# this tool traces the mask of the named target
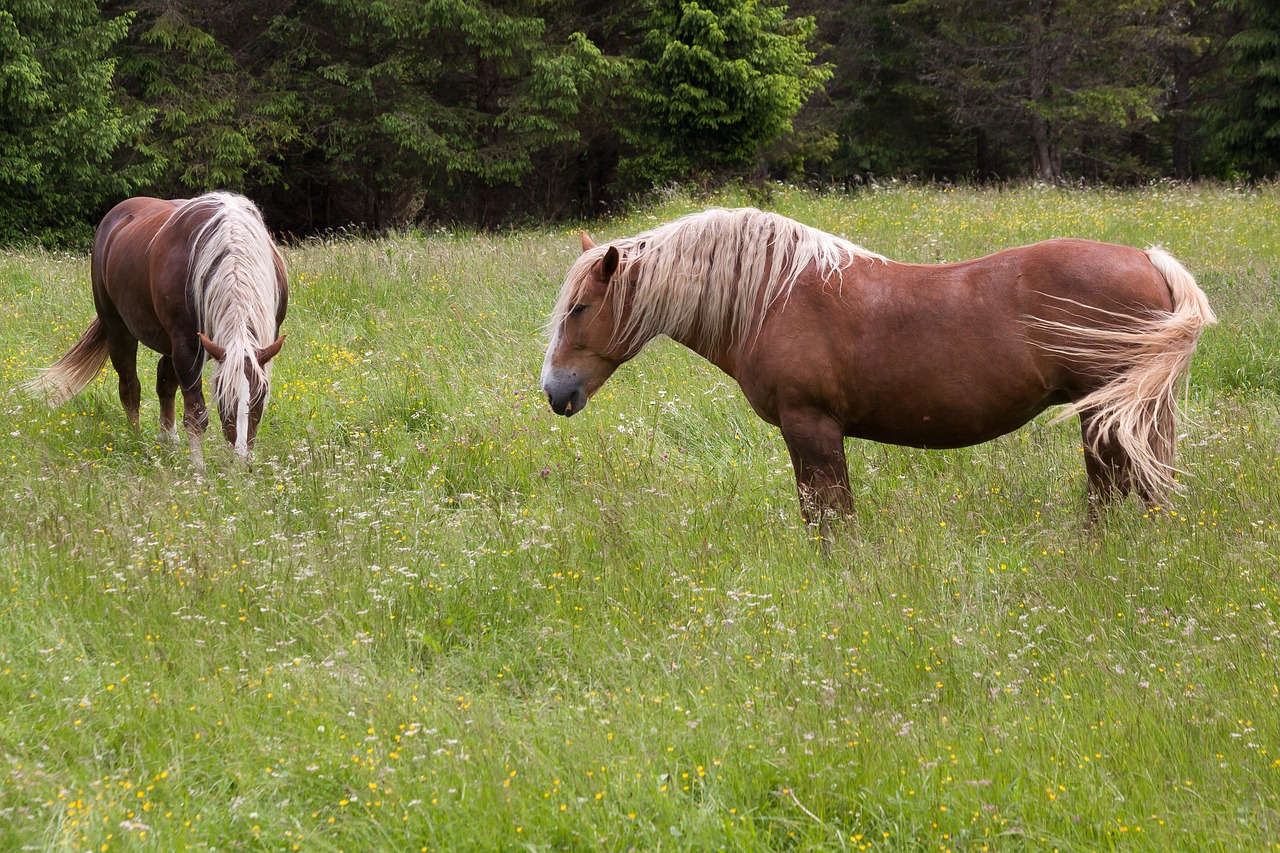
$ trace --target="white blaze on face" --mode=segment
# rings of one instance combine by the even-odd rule
[[[237,407],[236,424],[236,435],[235,452],[238,457],[245,458],[248,454],[248,446],[247,441],[248,435],[250,384],[247,375],[240,376],[241,384],[241,390]]]
[[[552,365],[553,354],[557,346],[560,330],[558,325],[548,343],[541,376],[541,384],[545,390],[551,378],[553,370]]]

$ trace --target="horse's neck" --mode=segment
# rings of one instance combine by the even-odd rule
[[[700,327],[696,327],[686,336],[675,336],[669,335],[672,339],[701,356],[730,376],[735,378],[739,352],[739,343],[735,342],[727,344],[722,339],[711,343],[707,342],[712,339],[702,336]]]

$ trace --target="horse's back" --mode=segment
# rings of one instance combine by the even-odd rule
[[[899,286],[900,310],[923,314],[947,315],[952,326],[987,330],[993,334],[1010,336],[1036,346],[1030,352],[1040,352],[1041,329],[1053,323],[1122,325],[1134,317],[1169,312],[1173,307],[1169,285],[1144,251],[1128,246],[1075,238],[1058,238],[999,251],[977,259],[942,265],[888,265]]]
[[[95,251],[99,250],[119,232],[123,229],[139,233],[148,232],[153,235],[183,202],[147,197],[133,197],[117,203],[102,219],[97,229],[95,239]]]
[[[95,276],[105,276],[109,274],[139,276],[144,273],[154,238],[182,202],[145,197],[133,197],[118,203],[104,217],[96,231],[93,252],[93,264]]]
[[[1072,395],[1102,379],[1093,363],[1063,353],[1062,328],[1125,329],[1152,316],[1167,314],[1174,308],[1169,284],[1144,251],[1128,246],[1074,238],[1058,238],[1006,250],[956,266],[972,301],[990,315],[986,321],[993,332],[1001,330],[1007,342],[1004,355],[1011,365],[1020,365],[1019,376],[1031,370],[1045,386]]]
[[[884,277],[893,278],[904,291],[918,291],[921,299],[929,301],[952,298],[975,304],[1007,302],[1033,306],[1047,297],[1110,310],[1171,309],[1168,287],[1144,251],[1132,247],[1077,238],[1055,238],[1027,245],[1004,249],[982,257],[947,264],[914,264],[892,263],[885,265]]]

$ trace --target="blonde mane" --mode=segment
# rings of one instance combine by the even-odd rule
[[[272,360],[264,367],[258,364],[256,349],[272,344],[276,336],[276,316],[279,295],[276,274],[276,250],[258,209],[248,199],[231,193],[215,192],[191,200],[176,209],[169,222],[200,214],[208,217],[194,234],[192,258],[188,281],[189,297],[196,310],[198,329],[227,351],[223,363],[215,366],[212,382],[213,395],[221,412],[237,411],[238,441],[246,435],[249,401],[249,381],[241,366],[247,363],[263,387],[269,389]]]
[[[885,258],[848,241],[777,214],[750,208],[714,208],[685,216],[658,228],[585,251],[570,269],[548,326],[555,331],[590,283],[590,270],[612,245],[622,256],[617,279],[628,286],[610,286],[615,318],[619,318],[614,340],[646,341],[662,333],[698,348],[742,341],[757,333],[766,315],[780,300],[784,305],[800,277],[811,264],[824,283],[854,257],[885,262]]]

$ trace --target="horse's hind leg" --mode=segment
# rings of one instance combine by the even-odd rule
[[[1114,497],[1123,497],[1134,491],[1148,507],[1157,506],[1166,496],[1160,480],[1161,475],[1172,467],[1175,444],[1174,408],[1168,405],[1153,414],[1154,426],[1142,434],[1146,446],[1138,461],[1111,435],[1099,437],[1095,414],[1087,412],[1080,414],[1086,466],[1089,481],[1088,492],[1090,522],[1096,521],[1102,507]]]
[[[1149,458],[1146,463],[1149,468],[1162,469],[1162,473],[1172,471],[1176,440],[1175,407],[1171,404],[1162,406],[1154,415],[1154,426],[1148,434]],[[1135,491],[1148,507],[1158,506],[1167,497],[1166,490],[1157,483],[1149,482],[1154,478],[1150,477],[1133,476],[1133,486]]]
[[[176,425],[175,406],[176,393],[179,387],[179,379],[171,356],[162,356],[159,361],[157,372],[156,389],[160,405],[160,429],[162,439],[169,443],[176,443],[178,436]]]
[[[1103,508],[1115,498],[1124,498],[1133,488],[1132,463],[1128,454],[1113,436],[1099,436],[1094,413],[1084,412],[1080,415],[1087,479],[1088,520],[1090,524],[1097,521]]]
[[[131,428],[136,435],[139,430],[140,395],[141,387],[136,368],[138,341],[129,334],[119,334],[108,329],[108,352],[114,368],[118,375],[119,396]]]

